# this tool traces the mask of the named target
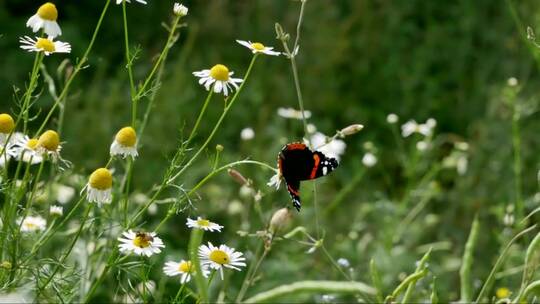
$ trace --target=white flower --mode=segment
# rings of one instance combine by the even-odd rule
[[[103,203],[110,204],[112,200],[112,181],[113,183],[112,173],[106,168],[99,168],[90,175],[89,180],[85,188],[87,189],[87,199],[90,203],[95,202],[100,208]]]
[[[31,139],[27,136],[21,133],[17,132],[12,135],[13,147],[10,151],[13,157],[24,162],[33,164],[37,164],[43,161],[43,157],[38,148],[38,139],[34,138]]]
[[[456,167],[456,171],[457,171],[459,175],[465,175],[467,171],[468,167],[468,160],[466,156],[464,155],[462,155],[457,158]]]
[[[416,144],[416,146],[417,150],[422,151],[422,152],[427,150],[429,147],[430,146],[428,142],[424,141],[418,141]]]
[[[240,136],[242,140],[247,141],[253,139],[255,135],[255,133],[253,129],[248,127],[241,130]]]
[[[234,248],[231,248],[225,245],[221,245],[218,247],[213,246],[212,243],[208,242],[208,246],[202,244],[199,248],[198,253],[202,267],[205,266],[220,271],[221,277],[223,280],[223,267],[228,268],[240,271],[242,270],[238,267],[246,267],[245,258],[241,252],[236,252]]]
[[[130,3],[130,0],[116,0],[116,3],[117,5],[120,4],[125,1],[126,3]],[[135,1],[143,4],[147,4],[147,2],[143,0],[135,0]]]
[[[62,32],[57,22],[58,12],[55,5],[49,2],[47,2],[39,7],[39,8],[35,14],[29,18],[26,24],[27,27],[31,27],[33,32],[36,32],[43,28],[45,33],[52,38],[59,36]]]
[[[391,113],[387,115],[386,120],[389,124],[393,124],[397,123],[399,119],[398,115],[395,114],[395,113]]]
[[[272,176],[270,180],[267,184],[270,187],[275,187],[277,191],[278,190],[279,190],[281,184],[282,176],[279,170],[276,170],[276,174]]]
[[[200,218],[202,217],[197,217],[196,221],[190,218],[187,218],[187,222],[186,225],[190,228],[194,228],[201,229],[207,231],[212,231],[210,232],[216,231],[221,232],[222,226],[216,223],[214,223],[206,219]]]
[[[122,236],[117,239],[122,243],[118,245],[120,252],[129,253],[133,253],[137,255],[144,255],[148,257],[154,254],[162,252],[160,248],[166,247],[165,246],[160,238],[156,236],[156,233],[136,232],[131,231],[133,230],[128,230],[127,232],[123,232]]]
[[[43,52],[47,56],[54,53],[71,53],[71,47],[69,43],[65,42],[57,41],[53,41],[51,37],[47,38],[40,38],[36,37],[35,40],[28,36],[25,36],[18,39],[21,44],[21,48],[30,52]]]
[[[433,118],[429,118],[426,122],[425,124],[432,129],[436,127],[437,123],[437,121]]]
[[[10,160],[12,152],[11,151],[11,146],[9,143],[7,144],[0,141],[0,167],[2,167]],[[3,148],[6,147],[5,149]]]
[[[63,208],[62,206],[58,206],[54,205],[50,207],[50,209],[49,214],[53,216],[62,216],[63,214]]]
[[[188,283],[191,279],[192,274],[194,274],[196,270],[195,269],[190,261],[181,260],[180,262],[176,262],[172,261],[166,262],[163,268],[164,273],[168,276],[173,276],[182,275],[180,280],[181,284]],[[204,277],[208,277],[209,272],[207,267],[201,267],[201,270]]]
[[[402,134],[403,137],[407,137],[413,134],[413,133],[417,133],[421,134],[425,136],[431,136],[432,134],[432,130],[435,126],[436,125],[436,121],[434,119],[430,119],[432,120],[428,120],[425,124],[419,124],[414,120],[410,120],[401,126]]]
[[[311,134],[316,132],[317,130],[316,126],[313,124],[307,124],[306,130],[307,128],[307,133]]]
[[[233,72],[229,72],[229,70],[226,66],[221,64],[216,64],[211,69],[207,69],[197,72],[193,72],[193,75],[200,78],[198,83],[202,85],[208,90],[213,86],[213,91],[216,93],[220,93],[223,91],[224,96],[228,96],[229,91],[233,92],[232,91],[232,87],[238,90],[238,84],[244,80],[238,78],[234,78],[230,77],[235,73]]]
[[[61,204],[65,204],[71,201],[75,195],[75,189],[71,187],[59,184],[56,187],[56,200]]]
[[[338,264],[343,267],[346,268],[350,267],[350,262],[345,258],[339,258],[337,261]]]
[[[339,162],[341,154],[344,154],[346,147],[346,145],[344,141],[338,139],[334,139],[327,143],[327,136],[319,132],[317,132],[311,136],[311,142],[312,146],[317,150],[325,154],[326,156],[336,158]]]
[[[365,153],[362,159],[362,162],[364,166],[369,167],[373,167],[377,162],[377,157],[372,153],[369,152]]]
[[[179,3],[174,3],[173,11],[175,15],[180,16],[186,16],[188,13],[188,8],[185,6]]]
[[[131,127],[128,126],[123,128],[118,131],[113,142],[110,147],[110,155],[113,156],[119,155],[125,158],[125,157],[129,156],[133,159],[138,156],[137,147],[137,136],[135,130]]]
[[[273,51],[273,47],[267,47],[261,43],[257,42],[252,43],[251,41],[236,40],[238,43],[246,47],[251,50],[253,54],[260,53],[267,54],[265,55],[279,56],[281,52],[277,52]]]
[[[301,120],[303,119],[301,111],[291,108],[284,108],[280,107],[279,109],[278,107],[277,113],[278,115],[284,118],[293,119],[297,119]],[[309,119],[311,116],[311,112],[306,110],[304,110],[304,115],[305,119]]]
[[[42,231],[46,229],[46,221],[43,217],[39,216],[28,216],[22,220],[22,224],[21,224],[21,220],[20,218],[17,223],[21,225],[21,230],[23,232],[31,232]]]

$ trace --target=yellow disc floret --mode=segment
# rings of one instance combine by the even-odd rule
[[[100,190],[106,190],[111,188],[112,186],[112,175],[110,171],[106,168],[100,168],[96,170],[90,175],[89,182],[90,187]]]
[[[12,132],[15,127],[15,123],[12,117],[8,114],[0,114],[0,133],[8,134]]]
[[[229,70],[226,66],[221,64],[217,64],[212,67],[210,71],[210,76],[216,80],[221,81],[228,81],[229,79]]]
[[[35,150],[37,148],[38,144],[38,139],[32,138],[34,139],[29,139],[26,144],[27,148],[32,149],[30,150]]]
[[[497,298],[501,299],[505,299],[509,297],[511,293],[509,289],[505,287],[501,287],[496,290],[496,294]]]
[[[50,40],[45,38],[38,38],[36,43],[35,46],[37,49],[52,53],[53,52],[55,51],[55,47],[54,43]]]
[[[229,264],[230,260],[229,255],[225,252],[221,250],[216,250],[218,249],[211,251],[209,258],[214,262],[222,265],[225,264]]]
[[[134,147],[137,139],[135,130],[131,127],[123,127],[116,135],[115,140],[121,145],[127,147]]]
[[[49,151],[57,151],[58,148],[60,143],[60,139],[58,133],[52,130],[45,131],[39,138],[38,142],[38,146],[43,148]]]
[[[210,221],[205,219],[198,219],[197,222],[198,225],[204,227],[209,227],[210,225]]]
[[[178,269],[180,272],[187,273],[191,272],[191,269],[192,265],[191,261],[184,261],[179,264]]]
[[[58,16],[58,12],[55,5],[53,3],[47,2],[39,7],[37,14],[40,17],[45,20],[52,21],[56,21]]]
[[[257,51],[263,51],[265,47],[262,43],[256,42],[251,44],[252,48],[256,50]]]

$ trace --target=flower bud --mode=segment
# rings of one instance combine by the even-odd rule
[[[347,136],[352,135],[359,132],[360,131],[364,128],[364,126],[360,124],[354,124],[342,129],[340,132],[343,136]]]
[[[221,144],[217,144],[216,147],[216,151],[221,152],[225,149],[224,148]]]
[[[185,6],[179,3],[174,3],[173,11],[176,16],[182,17],[187,15],[188,13],[188,8]]]
[[[288,208],[281,208],[274,213],[271,219],[270,224],[269,230],[272,234],[276,232],[280,229],[286,226],[290,221],[292,217],[292,213],[290,212]]]
[[[228,169],[227,171],[230,176],[241,185],[244,185],[248,183],[248,181],[241,173],[234,169]]]

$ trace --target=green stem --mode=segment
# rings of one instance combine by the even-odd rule
[[[186,143],[188,146],[195,135],[203,116],[204,115],[210,100],[213,94],[213,87],[212,87],[207,96],[207,97],[204,102],[203,106],[201,110],[194,126],[190,134]]]
[[[126,67],[128,71],[128,75],[130,86],[130,95],[132,103],[132,114],[131,127],[135,127],[136,120],[137,114],[137,101],[135,98],[136,90],[134,82],[132,67],[132,59],[130,55],[129,44],[129,40],[127,18],[126,5],[126,1],[122,1],[123,24],[124,34],[125,53],[126,61]]]
[[[202,242],[204,231],[201,229],[192,229],[189,245],[189,250],[190,260],[194,268],[195,266],[195,273],[194,275],[200,302],[203,303],[208,303],[208,288],[203,275],[198,254],[198,249]]]
[[[26,92],[24,96],[24,99],[21,111],[22,111],[24,117],[23,122],[23,133],[27,134],[26,133],[29,120],[29,115],[31,103],[32,94],[36,86],[37,81],[38,77],[39,68],[44,56],[42,52],[36,53],[30,78],[30,82]]]
[[[74,79],[79,72],[86,67],[85,65],[88,59],[88,56],[94,44],[96,39],[103,20],[105,16],[111,0],[107,0],[104,7],[102,11],[99,19],[90,42],[83,56],[80,60],[67,82],[59,96],[46,116],[36,134],[40,134],[46,125],[48,121],[51,117],[55,110],[67,95],[71,84]]]
[[[471,270],[473,263],[475,247],[478,240],[480,230],[480,226],[479,222],[478,215],[476,215],[472,224],[470,232],[469,237],[466,244],[462,260],[462,264],[460,270],[461,292],[461,297],[460,302],[464,302],[464,303],[472,301],[473,295],[473,283],[472,281]]]

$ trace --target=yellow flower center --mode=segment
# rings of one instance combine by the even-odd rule
[[[24,225],[27,229],[31,230],[35,230],[39,227],[34,223],[30,222],[25,222]]]
[[[0,114],[0,133],[8,134],[12,132],[15,127],[15,124],[13,118],[8,114]]]
[[[123,146],[128,147],[134,147],[136,143],[136,139],[137,139],[135,130],[131,127],[124,127],[117,133],[115,138],[118,143]]]
[[[210,76],[216,80],[223,81],[225,81],[229,80],[229,72],[228,68],[224,65],[220,64],[216,64],[218,65],[213,66],[210,71]]]
[[[184,261],[180,263],[178,267],[178,271],[185,273],[190,273],[191,271],[192,264],[191,261]]]
[[[205,219],[198,219],[197,222],[198,225],[204,227],[209,227],[210,225],[210,221]]]
[[[96,170],[90,175],[89,182],[90,186],[95,189],[102,190],[106,190],[111,188],[112,186],[112,175],[108,169],[106,168],[100,168]]]
[[[221,250],[215,250],[211,252],[209,258],[214,262],[222,265],[225,264],[229,264],[230,260],[229,255],[225,252]]]
[[[146,234],[139,234],[141,235],[137,235],[133,240],[133,244],[138,247],[140,248],[144,248],[149,247],[151,243],[150,240]]]
[[[252,48],[258,51],[260,51],[264,50],[265,46],[261,43],[257,42],[251,44]]]
[[[35,46],[37,49],[42,50],[48,52],[53,52],[55,51],[55,47],[53,42],[51,40],[44,38],[38,38],[36,43]]]
[[[60,141],[58,133],[52,130],[45,131],[39,138],[38,142],[38,146],[42,147],[49,151],[57,151]]]
[[[28,149],[35,150],[38,145],[38,139],[29,139],[26,145]]]
[[[55,5],[52,3],[48,2],[40,6],[37,12],[38,16],[45,20],[54,21],[56,21],[58,16],[58,12]]]
[[[509,289],[505,287],[501,287],[496,290],[496,297],[500,299],[504,299],[509,297],[510,295],[510,291]]]

